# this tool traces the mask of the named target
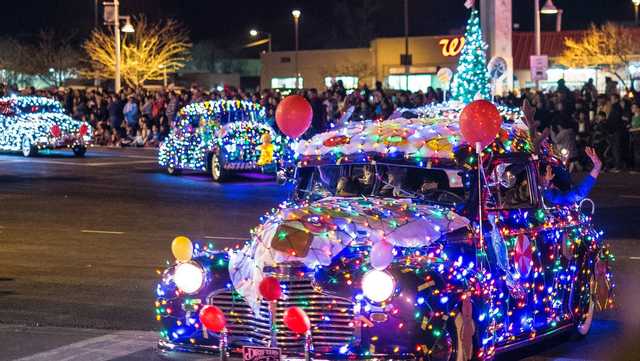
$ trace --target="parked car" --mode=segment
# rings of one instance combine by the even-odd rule
[[[180,110],[177,117],[176,125],[165,142],[160,145],[159,162],[171,174],[176,174],[185,169],[207,172],[211,175],[214,181],[223,181],[230,173],[242,171],[259,171],[275,174],[278,168],[287,162],[292,162],[293,152],[289,145],[289,138],[277,132],[265,119],[265,109],[260,105],[249,101],[227,100],[217,100],[190,104]]]
[[[550,162],[562,166],[552,154],[542,157],[532,153],[528,131],[518,111],[511,112],[494,143],[484,150],[481,164],[486,178],[478,188],[478,160],[471,147],[462,141],[455,110],[429,118],[388,120],[381,122],[352,122],[342,129],[320,134],[297,145],[299,157],[292,197],[271,213],[251,232],[252,238],[240,249],[224,251],[196,243],[191,259],[173,264],[164,271],[156,290],[156,316],[161,325],[160,348],[167,350],[218,353],[221,335],[203,327],[198,315],[205,305],[215,305],[225,314],[228,346],[233,354],[248,346],[278,346],[286,357],[301,357],[307,338],[286,328],[282,315],[292,305],[304,309],[310,321],[312,353],[319,359],[351,359],[374,358],[447,360],[492,359],[495,355],[567,330],[585,336],[591,327],[595,310],[613,306],[613,283],[610,266],[613,257],[600,232],[591,222],[591,213],[579,205],[546,207],[538,181],[539,168]],[[259,285],[266,276],[278,278],[284,294],[272,309],[264,297]],[[484,201],[479,213],[479,199]]]
[[[40,151],[46,149],[71,149],[76,156],[84,156],[87,148],[92,142],[92,129],[88,123],[76,120],[65,114],[62,105],[55,100],[43,97],[29,96],[13,96],[0,98],[0,151],[21,152],[26,157],[34,156]]]

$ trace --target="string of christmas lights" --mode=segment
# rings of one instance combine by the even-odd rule
[[[221,156],[225,168],[236,170],[258,169],[267,163],[264,159],[262,164],[258,165],[264,140],[264,134],[268,134],[269,141],[272,145],[272,156],[267,159],[272,163],[288,163],[293,162],[293,155],[289,145],[291,140],[287,137],[277,132],[266,122],[264,108],[258,104],[249,101],[227,100],[219,100],[190,104],[179,111],[176,124],[166,141],[161,144],[159,154],[159,163],[164,167],[175,169],[188,169],[202,171],[207,171],[209,166],[209,157],[215,154]]]
[[[14,96],[0,98],[0,150],[7,151],[22,151],[26,153],[32,149],[36,150],[63,148],[85,147],[92,142],[92,129],[87,123],[75,120],[65,114],[61,104],[54,100],[45,97],[27,96]]]
[[[300,353],[305,339],[285,329],[282,322],[270,325],[269,308],[257,287],[266,275],[276,274],[286,297],[275,302],[278,316],[286,306],[296,305],[309,314],[316,356],[326,358],[411,357],[436,358],[452,350],[487,361],[502,348],[516,342],[527,342],[562,328],[582,326],[592,315],[594,301],[601,308],[613,307],[614,286],[610,265],[615,259],[599,230],[594,229],[591,218],[576,205],[547,208],[540,202],[526,206],[485,209],[490,226],[485,227],[485,241],[481,243],[476,216],[463,217],[457,209],[442,205],[424,205],[417,200],[397,198],[331,196],[316,201],[293,199],[283,203],[260,219],[261,224],[251,231],[251,240],[233,249],[216,250],[214,244],[195,244],[192,259],[168,265],[156,290],[156,318],[161,324],[161,344],[169,348],[215,352],[221,335],[203,328],[197,313],[206,303],[220,307],[227,321],[229,345],[237,353],[243,345],[266,346],[274,331],[286,355]],[[441,106],[435,118],[394,120],[350,124],[347,128],[322,134],[298,145],[299,166],[370,164],[390,160],[396,166],[454,169],[463,173],[467,190],[476,189],[470,182],[479,163],[491,170],[510,159],[522,159],[533,168],[536,164],[527,130],[521,126],[521,112],[502,109],[505,125],[493,144],[484,149],[478,160],[472,148],[462,142],[455,120],[459,112]],[[434,139],[450,145],[446,152],[434,152],[428,157],[415,157],[416,152]],[[288,273],[270,273],[270,269],[285,266],[294,268]],[[541,190],[535,186],[535,177],[527,184],[540,200]],[[298,291],[306,281],[310,283],[304,294]],[[497,191],[489,186],[488,194]]]

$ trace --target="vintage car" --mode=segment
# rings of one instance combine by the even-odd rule
[[[297,145],[298,161],[292,198],[264,217],[242,249],[217,250],[211,244],[195,244],[192,259],[174,263],[164,271],[156,290],[156,316],[161,325],[160,347],[165,350],[217,353],[221,335],[203,327],[198,315],[205,305],[215,305],[225,314],[227,331],[225,339],[232,354],[247,346],[277,346],[287,358],[302,356],[309,339],[288,330],[282,317],[291,306],[301,307],[310,319],[312,356],[319,359],[365,359],[369,358],[447,360],[492,359],[495,355],[564,331],[587,335],[596,310],[613,306],[613,285],[609,264],[614,257],[591,221],[591,212],[577,204],[566,206],[545,205],[538,181],[538,168],[548,162],[561,167],[552,154],[532,155],[528,131],[518,111],[503,111],[504,122],[498,138],[481,153],[482,173],[478,172],[478,158],[471,147],[462,141],[456,116],[460,109],[435,112],[432,118],[394,119],[381,122],[350,123],[346,128],[320,134]],[[273,308],[261,292],[261,281],[266,277],[277,277],[284,292]]]
[[[185,169],[208,172],[215,181],[222,181],[232,172],[257,170],[274,174],[281,165],[292,162],[293,152],[289,145],[289,139],[279,133],[266,121],[264,108],[259,104],[247,101],[229,100],[217,100],[190,104],[181,109],[177,116],[176,125],[167,139],[160,145],[159,162],[171,174],[176,174]]]
[[[22,152],[25,157],[35,156],[39,151],[47,149],[71,149],[76,156],[84,156],[87,148],[92,142],[92,129],[88,123],[76,120],[65,114],[61,104],[55,100],[43,97],[27,96],[13,96],[0,98],[0,151]]]

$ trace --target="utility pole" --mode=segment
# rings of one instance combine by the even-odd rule
[[[119,93],[121,89],[121,78],[120,70],[121,61],[120,32],[120,28],[119,21],[120,23],[119,10],[119,0],[114,0],[114,24],[115,46],[115,92]]]
[[[405,57],[404,61],[405,69],[405,75],[406,89],[409,90],[409,74],[410,70],[409,51],[409,25],[408,4],[408,0],[404,0],[404,24],[405,46]]]
[[[295,67],[295,85],[296,89],[299,89],[299,67],[298,62],[299,40],[299,19],[301,15],[301,11],[296,9],[292,11],[292,13],[294,20],[295,43],[295,53],[294,57]]]

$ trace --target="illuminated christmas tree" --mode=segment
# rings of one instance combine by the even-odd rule
[[[483,40],[478,13],[477,9],[472,9],[465,33],[465,43],[460,55],[457,66],[452,85],[452,94],[454,99],[461,101],[467,104],[476,99],[490,99],[490,83],[486,63],[486,53],[487,45]]]

